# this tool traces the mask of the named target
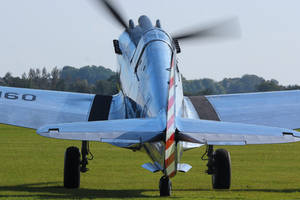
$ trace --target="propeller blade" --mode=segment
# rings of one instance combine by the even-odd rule
[[[122,15],[120,11],[121,10],[118,10],[116,6],[115,6],[110,2],[109,4],[109,0],[95,0],[100,6],[104,6],[109,12],[114,19],[124,28],[127,29],[128,27],[128,26],[125,19]]]
[[[173,39],[182,41],[183,40],[190,40],[209,39],[213,39],[232,38],[236,38],[240,37],[240,26],[237,18],[231,18],[233,19],[229,19],[213,23],[207,25],[203,25],[197,28],[194,28],[188,31],[184,31],[178,32],[181,34],[176,34],[172,36]]]

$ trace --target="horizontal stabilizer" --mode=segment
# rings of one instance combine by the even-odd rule
[[[253,125],[238,123],[225,122],[205,120],[192,119],[180,118],[176,118],[176,124],[177,128],[181,134],[180,135],[180,140],[189,142],[193,142],[202,144],[215,145],[235,145],[258,144],[263,144],[284,143],[295,142],[300,141],[300,132],[289,129],[274,127]]]
[[[161,169],[159,165],[160,164],[156,165],[152,163],[146,163],[142,165],[143,168],[153,173],[163,170],[164,169]],[[185,173],[189,171],[192,167],[191,165],[183,163],[178,163],[177,166],[177,171],[181,172],[185,172]]]
[[[163,170],[158,166],[160,165],[156,165],[152,163],[146,163],[142,165],[143,168],[153,173]]]
[[[59,124],[49,125],[44,126],[37,130],[37,134],[47,137],[61,139],[78,140],[93,141],[97,141],[111,143],[136,144],[146,142],[152,139],[162,133],[164,129],[164,122],[159,118],[145,118],[143,119],[135,119],[113,120],[102,121],[86,122],[79,122]]]
[[[189,171],[192,167],[191,165],[184,163],[178,163],[177,167],[177,171],[181,172],[185,172],[185,173]]]
[[[205,144],[193,143],[189,142],[181,141],[183,150],[185,151],[196,148],[203,146]]]

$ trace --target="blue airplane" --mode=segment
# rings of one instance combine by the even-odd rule
[[[182,78],[177,61],[177,55],[180,51],[179,41],[191,39],[204,39],[212,37],[228,36],[229,27],[234,24],[234,20],[229,20],[172,36],[163,30],[159,20],[153,25],[149,18],[145,16],[140,16],[137,25],[130,19],[128,24],[121,15],[118,9],[107,0],[99,1],[112,15],[124,30],[119,39],[113,42],[119,65],[118,71],[121,89],[118,94],[111,96],[7,87],[0,87],[0,123],[35,129],[39,135],[52,138],[82,141],[81,150],[74,146],[67,148],[65,153],[64,170],[64,187],[69,188],[78,188],[80,184],[80,174],[87,171],[89,148],[89,141],[95,141],[107,143],[132,150],[146,152],[151,161],[141,166],[152,172],[163,172],[159,184],[160,196],[170,196],[172,187],[171,180],[178,172],[186,172],[191,169],[191,165],[180,162],[183,152],[187,150],[205,145],[207,149],[201,159],[207,158],[207,174],[212,175],[212,185],[214,189],[229,189],[231,182],[231,165],[230,154],[224,149],[214,150],[214,146],[226,145],[270,144],[295,142],[300,141],[300,133],[294,130],[299,128],[300,114],[300,90],[273,92],[202,96],[183,96]]]

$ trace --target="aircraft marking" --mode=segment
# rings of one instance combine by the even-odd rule
[[[0,98],[3,98],[11,100],[18,100],[18,99],[26,101],[36,101],[36,95],[30,94],[21,94],[23,95],[13,92],[5,92],[3,96],[3,92],[1,91],[0,91]]]

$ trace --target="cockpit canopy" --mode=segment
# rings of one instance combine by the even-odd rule
[[[143,34],[148,31],[154,28],[151,21],[147,16],[143,15],[139,17],[138,21],[138,25],[135,26],[133,20],[129,20],[129,24],[128,33],[130,37],[136,46],[137,46]],[[157,19],[155,28],[161,28],[159,20],[158,21]]]
[[[159,20],[156,21],[156,25],[154,26],[153,27],[152,23],[148,17],[144,15],[140,17],[138,21],[138,25],[135,26],[133,20],[129,20],[129,26],[124,33],[120,36],[119,41],[119,45],[122,52],[127,58],[130,63],[132,64],[137,60],[139,56],[142,52],[146,45],[152,41],[162,41],[168,44],[171,48],[171,49],[175,49],[176,47],[173,42],[173,39],[163,30],[161,28]]]

